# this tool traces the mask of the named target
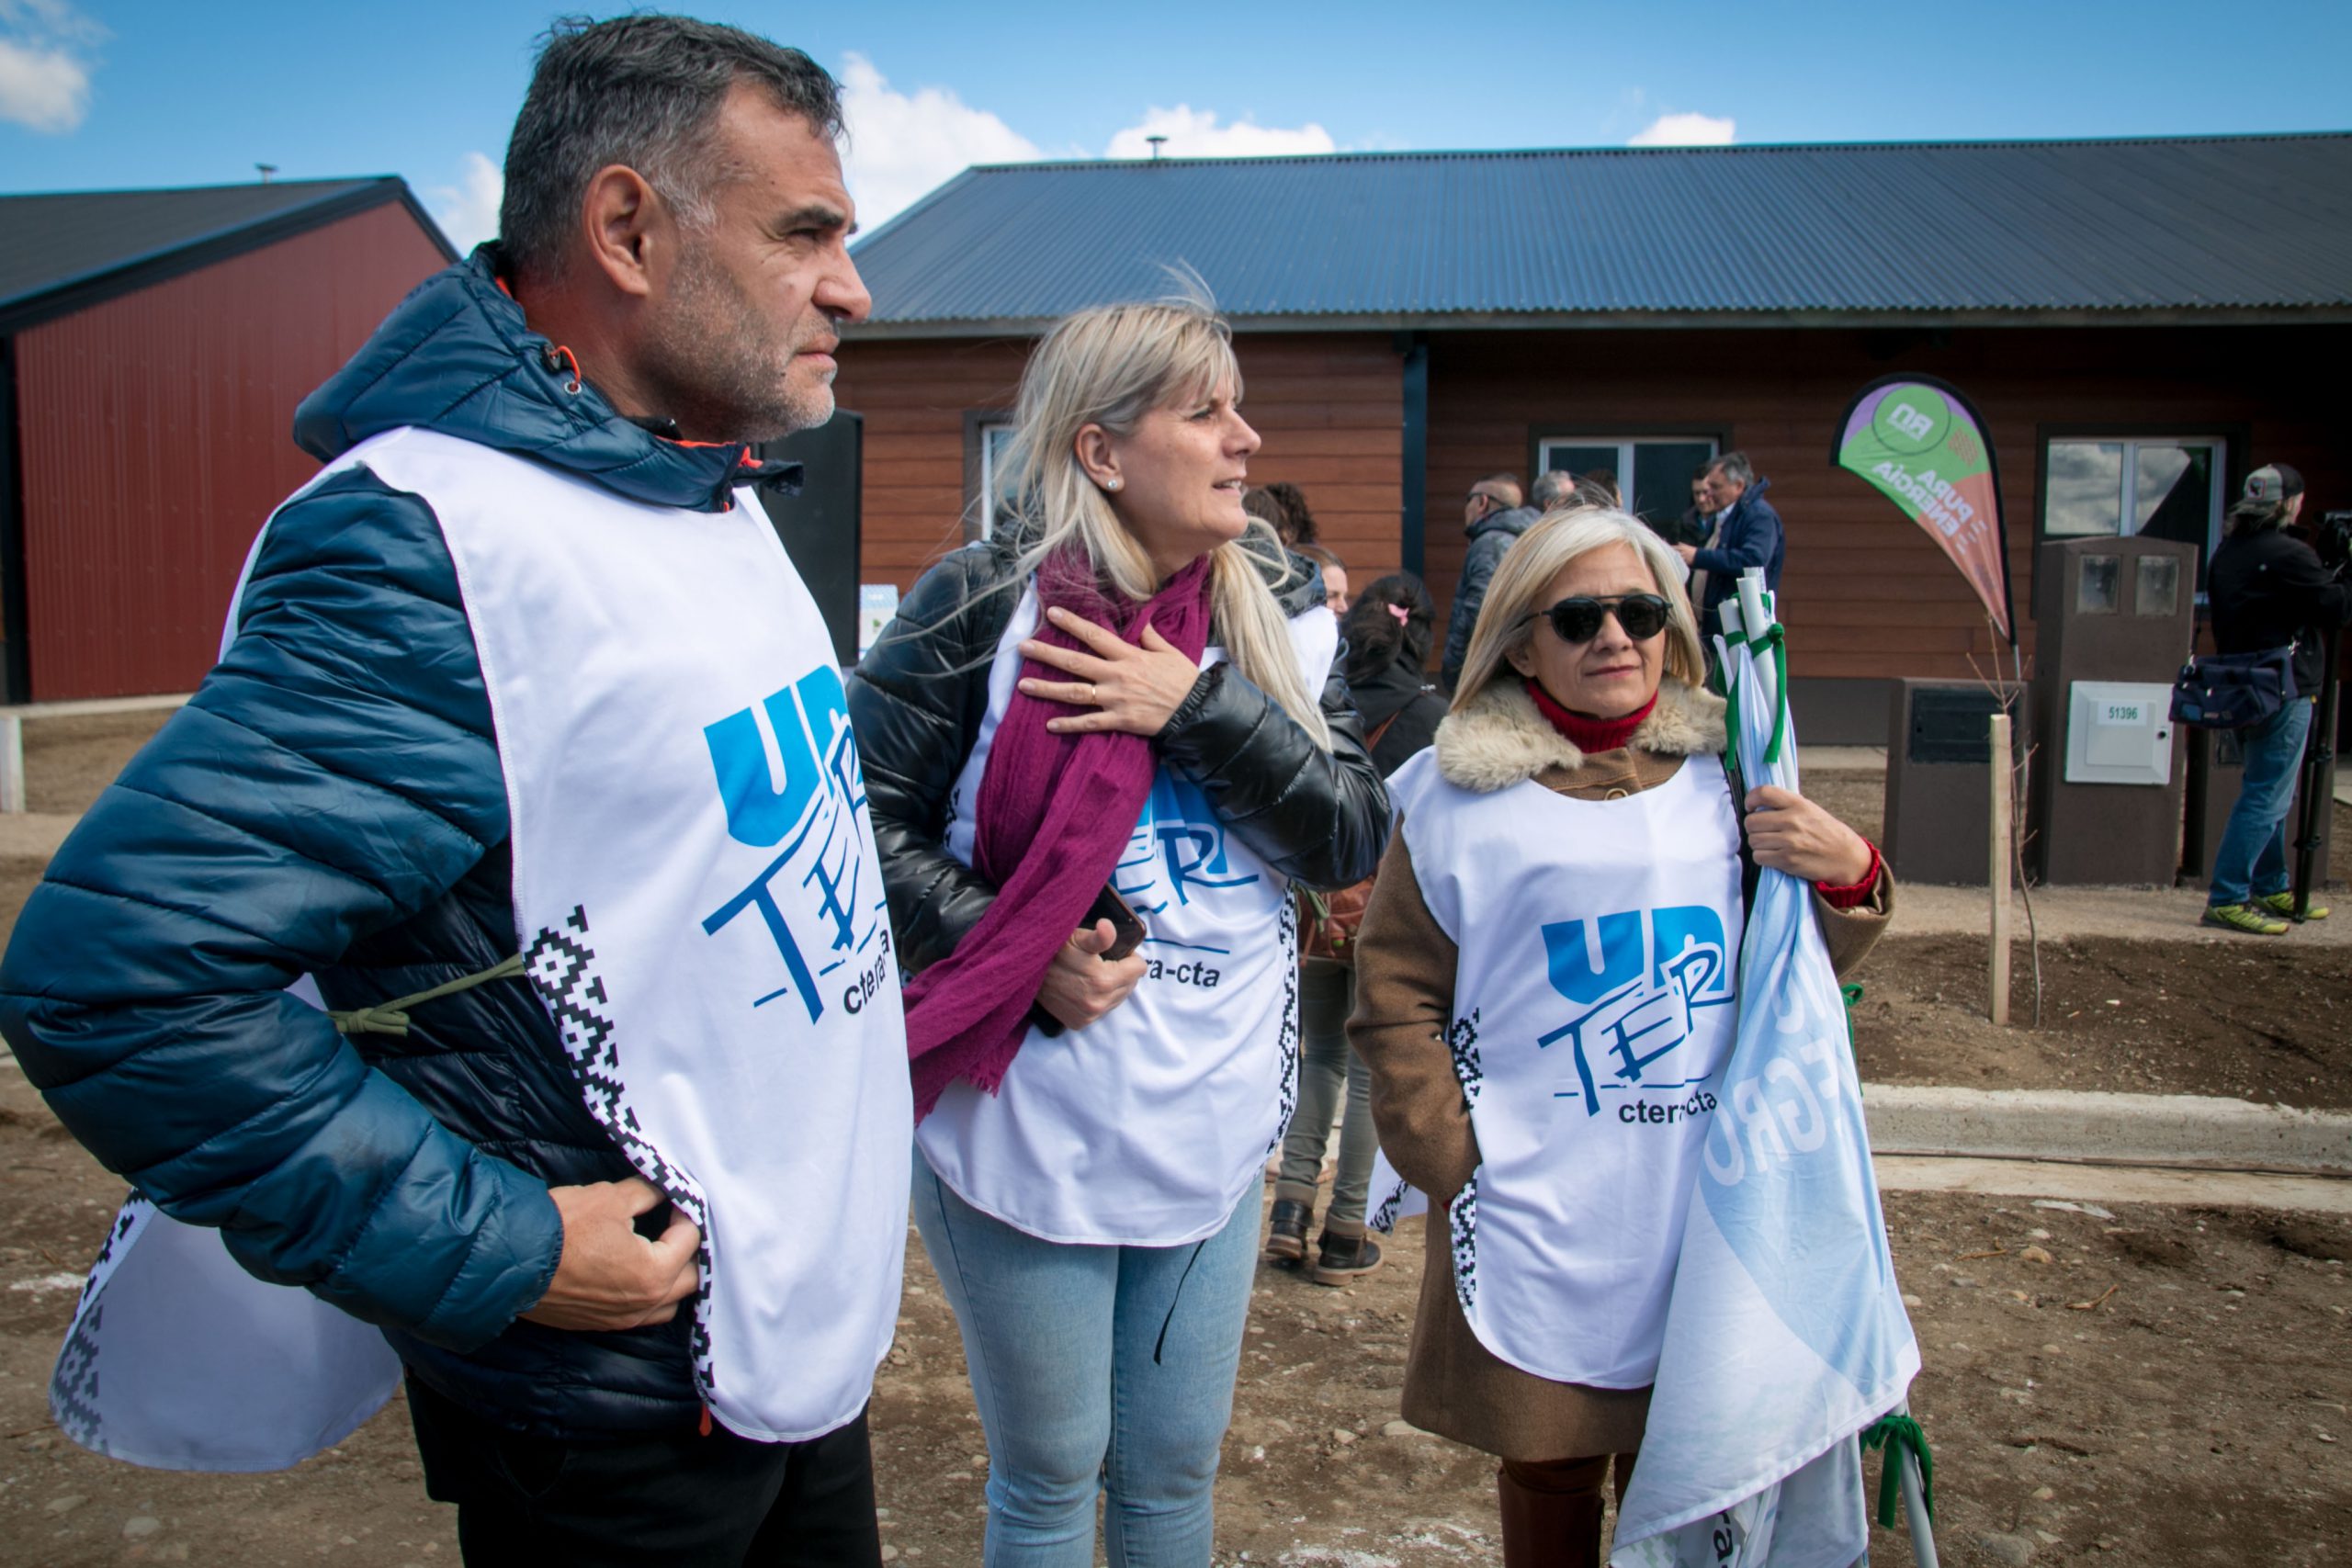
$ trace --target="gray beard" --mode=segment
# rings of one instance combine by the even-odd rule
[[[646,381],[665,404],[654,411],[673,419],[695,439],[760,443],[827,422],[835,411],[831,385],[797,394],[786,383],[784,372],[797,346],[790,333],[777,333],[723,274],[690,252],[665,310],[662,329],[650,345]]]

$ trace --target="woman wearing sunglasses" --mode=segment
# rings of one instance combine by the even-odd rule
[[[1494,575],[1453,704],[1431,747],[1397,772],[1390,788],[1400,816],[1360,932],[1351,1043],[1370,1067],[1380,1142],[1397,1172],[1431,1197],[1427,1263],[1402,1401],[1407,1420],[1496,1455],[1507,1564],[1599,1563],[1603,1484],[1614,1458],[1621,1496],[1639,1446],[1689,1196],[1735,1031],[1736,961],[1752,862],[1810,880],[1834,964],[1844,971],[1883,929],[1893,890],[1873,846],[1799,795],[1768,787],[1734,800],[1723,766],[1724,703],[1702,688],[1702,645],[1668,547],[1637,519],[1613,509],[1548,516],[1517,541]]]

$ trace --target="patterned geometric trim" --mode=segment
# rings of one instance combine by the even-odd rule
[[[1447,1207],[1453,1266],[1457,1297],[1465,1314],[1472,1309],[1476,1296],[1476,1244],[1477,1177],[1476,1172]]]
[[[1454,1020],[1448,1032],[1447,1040],[1452,1055],[1453,1067],[1462,1089],[1465,1109],[1475,1105],[1483,1086],[1483,1073],[1477,1046],[1480,1013],[1475,1007],[1467,1015]]]
[[[524,953],[526,976],[558,1026],[562,1045],[591,1115],[613,1137],[637,1172],[660,1190],[702,1235],[697,1252],[700,1283],[690,1341],[696,1380],[707,1400],[717,1387],[709,1325],[712,1269],[707,1204],[696,1186],[673,1166],[643,1134],[623,1077],[609,997],[588,937],[590,927],[583,907],[575,906],[560,927],[541,929]]]
[[[127,1201],[88,1272],[69,1336],[59,1355],[49,1388],[50,1408],[60,1429],[79,1447],[100,1455],[109,1455],[98,1407],[100,1333],[104,1308],[94,1297],[102,1290],[130,1235],[155,1212],[151,1202],[134,1192]]]
[[[1278,1124],[1266,1154],[1272,1155],[1284,1141],[1296,1105],[1300,1055],[1300,1021],[1298,983],[1298,961],[1297,899],[1283,897],[1277,919],[1278,939],[1282,953],[1280,963],[1284,996],[1278,1042],[1281,1062]]]
[[[1392,1184],[1386,1193],[1371,1210],[1366,1220],[1367,1227],[1383,1235],[1392,1234],[1402,1204],[1410,1189],[1409,1184],[1399,1179]]]

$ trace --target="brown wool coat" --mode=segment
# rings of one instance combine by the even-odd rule
[[[1544,1461],[1634,1451],[1643,1434],[1650,1391],[1605,1389],[1546,1380],[1501,1361],[1476,1340],[1453,1293],[1448,1229],[1437,1217],[1479,1164],[1476,1139],[1445,1037],[1452,1020],[1458,951],[1424,903],[1402,832],[1392,837],[1361,930],[1356,962],[1357,999],[1348,1035],[1373,1075],[1372,1107],[1384,1150],[1400,1175],[1431,1197],[1423,1281],[1407,1368],[1402,1414],[1412,1425],[1512,1461]],[[1435,743],[1437,765],[1447,781],[1485,793],[1531,779],[1579,800],[1611,800],[1653,787],[1671,778],[1688,756],[1723,749],[1724,703],[1669,678],[1629,748],[1587,757],[1545,721],[1519,683],[1507,678],[1442,725]],[[1834,965],[1842,976],[1869,951],[1892,913],[1893,886],[1883,870],[1869,904],[1844,913],[1815,899]]]

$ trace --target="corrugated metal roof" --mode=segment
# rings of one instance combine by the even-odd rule
[[[360,179],[280,182],[210,187],[0,196],[0,310],[141,264],[369,191],[380,192],[386,199],[406,195],[406,186],[395,175]]]
[[[1350,154],[1256,159],[1132,161],[983,166],[968,170],[863,240],[854,251],[884,331],[1039,322],[1091,304],[1166,292],[1170,265],[1195,268],[1232,318],[1349,318],[1402,324],[1455,319],[1775,314],[1883,315],[2340,310],[2352,304],[2352,134],[2127,141]]]

